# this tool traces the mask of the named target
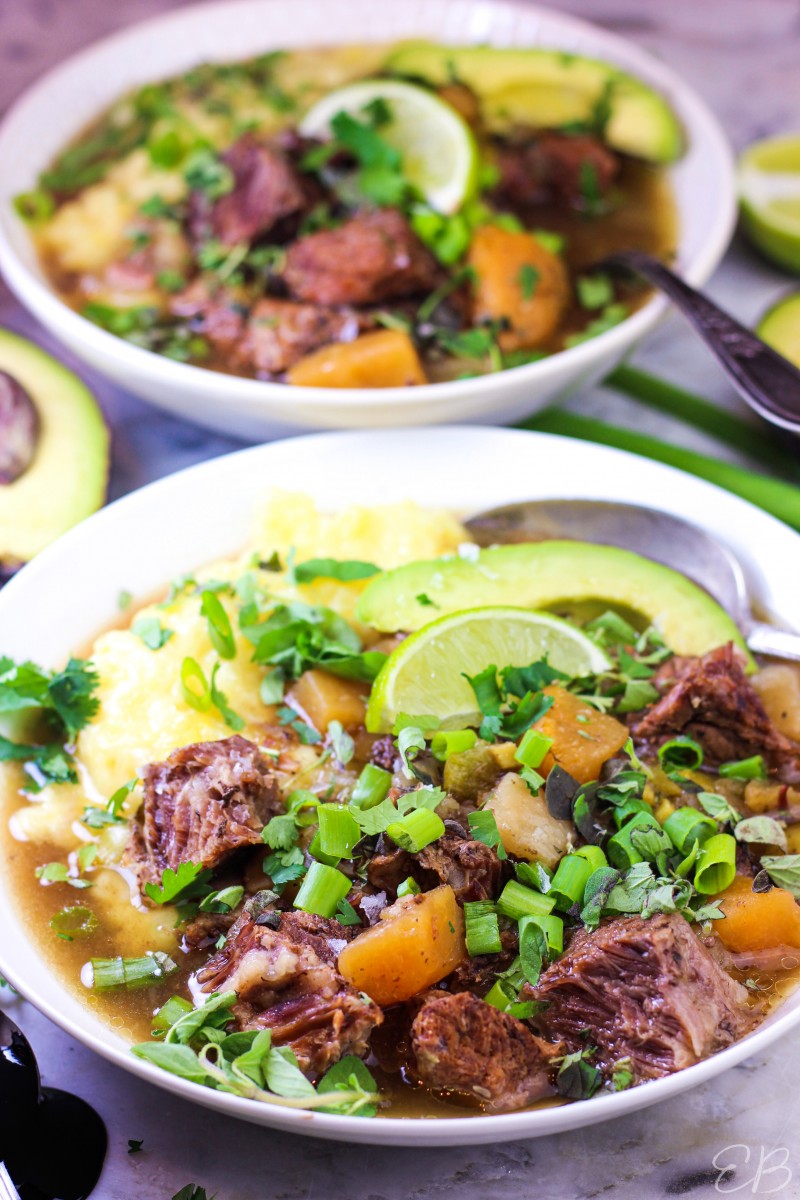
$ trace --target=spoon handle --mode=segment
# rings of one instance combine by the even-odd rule
[[[749,648],[757,653],[775,656],[800,662],[800,634],[783,630],[768,624],[757,622],[750,626],[747,632],[746,638]]]
[[[647,254],[634,251],[625,251],[610,256],[600,266],[631,271],[643,277],[664,292],[692,323],[713,352],[746,401],[765,419],[782,428],[800,433],[800,370],[697,290],[691,287],[661,262]]]

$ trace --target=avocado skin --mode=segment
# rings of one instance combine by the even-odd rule
[[[109,465],[109,432],[95,399],[79,378],[35,344],[9,331],[0,329],[0,368],[19,381],[31,397],[40,417],[40,432],[32,464],[12,483],[0,486],[0,578],[29,559],[71,527],[102,506],[106,494]]]
[[[703,590],[680,573],[627,550],[575,541],[551,541],[497,547],[480,551],[474,561],[454,556],[406,565],[374,577],[363,593],[358,604],[358,619],[384,632],[414,631],[429,623],[433,612],[437,617],[472,607],[503,604],[557,611],[567,605],[599,600],[605,607],[632,610],[657,629],[670,649],[680,655],[700,655],[731,640],[747,653],[745,642],[731,617]],[[436,608],[416,599],[424,595]]]
[[[515,125],[555,128],[577,122],[593,123],[601,106],[607,109],[602,138],[611,148],[653,163],[670,163],[679,157],[684,147],[684,137],[680,122],[664,96],[637,78],[603,61],[556,50],[490,47],[486,46],[449,47],[423,41],[413,41],[399,44],[387,59],[386,71],[439,86],[455,78],[470,87],[480,98],[483,118],[490,129],[500,130]]]

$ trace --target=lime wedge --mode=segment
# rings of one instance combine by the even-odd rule
[[[341,112],[363,121],[369,111],[368,106],[379,100],[388,107],[389,119],[378,127],[378,135],[402,154],[404,176],[423,196],[432,209],[444,213],[454,213],[474,191],[477,177],[478,151],[472,132],[457,112],[429,90],[399,81],[376,79],[362,81],[338,89],[325,96],[308,111],[301,122],[300,131],[304,136],[328,139],[331,135],[331,121]]]
[[[546,657],[550,665],[572,676],[606,671],[611,663],[603,651],[578,629],[563,620],[546,613],[507,606],[492,606],[456,612],[438,619],[403,641],[387,660],[373,685],[365,723],[369,732],[388,732],[399,713],[438,716],[444,728],[458,728],[481,721],[474,694],[463,674],[474,675],[489,666],[525,666]]]
[[[781,299],[766,312],[757,325],[756,331],[761,338],[800,369],[800,292],[796,292]]]
[[[764,139],[753,144],[741,155],[738,165],[738,185],[742,226],[754,244],[768,257],[783,267],[800,273],[800,133]]]

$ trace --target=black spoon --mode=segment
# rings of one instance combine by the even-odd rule
[[[107,1151],[107,1133],[101,1118],[85,1101],[59,1089],[42,1088],[36,1059],[29,1043],[17,1025],[0,1011],[0,1157],[21,1200],[87,1200],[97,1183]]]
[[[689,285],[657,259],[643,252],[623,251],[611,255],[595,266],[596,270],[638,275],[665,293],[693,325],[712,351],[748,405],[767,421],[793,433],[800,433],[800,372],[796,367],[700,292]]]

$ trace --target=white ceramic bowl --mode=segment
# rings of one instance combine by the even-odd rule
[[[125,589],[144,599],[158,593],[171,578],[240,549],[256,504],[268,486],[308,490],[322,507],[413,498],[424,504],[468,512],[524,498],[570,497],[649,503],[702,525],[729,545],[742,560],[755,601],[794,627],[800,627],[800,598],[796,584],[800,537],[780,522],[726,492],[669,468],[617,451],[550,436],[513,431],[454,427],[447,429],[325,434],[248,449],[195,467],[148,486],[95,515],[44,552],[0,591],[0,653],[54,667],[115,618],[118,593]],[[479,1118],[369,1119],[296,1112],[219,1093],[182,1081],[132,1056],[126,1043],[66,989],[28,934],[18,898],[10,894],[0,863],[0,971],[52,1020],[118,1065],[166,1089],[207,1106],[261,1124],[321,1137],[398,1145],[468,1145],[544,1135],[623,1115],[697,1085],[746,1058],[800,1023],[800,990],[786,1001],[759,1029],[737,1044],[694,1067],[638,1088],[568,1106]]]
[[[115,98],[128,89],[184,71],[201,60],[237,60],[271,48],[422,37],[448,42],[555,47],[611,61],[663,91],[678,113],[688,136],[688,152],[670,171],[679,210],[678,268],[691,283],[702,284],[718,264],[728,243],[736,214],[731,152],[717,122],[697,95],[665,66],[629,42],[560,13],[505,0],[229,0],[179,10],[106,39],[50,72],[15,104],[0,129],[0,268],[19,299],[70,349],[126,389],[176,414],[227,433],[256,438],[311,428],[381,427],[461,421],[497,423],[518,419],[571,390],[600,380],[657,322],[666,304],[655,298],[619,326],[593,340],[548,359],[486,378],[391,390],[295,388],[219,374],[154,355],[110,335],[70,310],[54,293],[40,269],[27,230],[10,206],[13,195],[30,188],[58,151]]]

